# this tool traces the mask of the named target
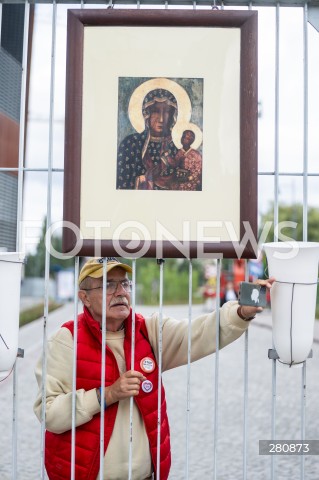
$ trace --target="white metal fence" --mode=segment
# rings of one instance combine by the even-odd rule
[[[259,457],[255,450],[259,439],[268,438],[315,439],[319,434],[318,420],[311,417],[315,409],[315,396],[318,392],[318,379],[315,374],[317,346],[314,346],[314,358],[309,359],[311,373],[307,374],[308,363],[287,378],[287,373],[278,372],[276,360],[264,362],[256,374],[251,363],[258,362],[252,341],[256,341],[254,331],[246,334],[240,346],[233,347],[234,357],[240,365],[240,373],[230,370],[228,381],[223,376],[223,366],[227,367],[227,359],[217,351],[211,366],[211,381],[207,380],[201,369],[197,375],[203,375],[203,384],[194,382],[194,374],[189,363],[186,373],[185,386],[180,389],[186,396],[184,405],[176,409],[173,386],[177,379],[173,375],[170,383],[173,394],[168,393],[168,398],[175,411],[171,421],[174,436],[175,413],[179,411],[186,425],[185,431],[175,430],[178,437],[173,444],[173,465],[171,478],[180,479],[214,478],[219,480],[248,479],[318,479],[318,457]],[[71,8],[109,7],[120,8],[128,4],[130,8],[143,8],[150,5],[156,8],[246,8],[259,10],[259,214],[263,215],[272,201],[274,225],[279,223],[279,205],[301,203],[303,207],[303,240],[308,240],[308,210],[310,206],[318,208],[319,146],[318,126],[319,122],[319,34],[319,1],[313,1],[225,1],[222,6],[216,1],[151,1],[129,2],[124,0],[97,4],[89,1],[79,3]],[[29,15],[30,4],[25,2],[25,19],[21,90],[19,161],[19,168],[0,167],[0,172],[18,171],[17,233],[16,249],[20,252],[31,239],[31,233],[27,238],[22,226],[40,226],[44,214],[48,225],[62,218],[63,141],[66,10],[72,6],[65,2],[40,2],[36,4],[33,42],[33,54],[26,139],[25,127],[26,73]],[[36,391],[28,389],[22,376],[30,379],[33,374],[33,347],[28,347],[29,358],[19,359],[14,369],[12,385],[8,379],[0,388],[2,416],[9,417],[14,409],[8,433],[6,420],[1,420],[0,474],[2,479],[25,479],[45,478],[44,463],[44,423],[36,441],[28,438],[35,433],[23,420],[23,416],[32,417],[31,407]],[[44,318],[32,335],[42,335],[45,368],[47,338],[59,318],[49,316],[49,255],[47,251],[45,273]],[[194,446],[204,434],[203,427],[208,423],[212,426],[206,452],[197,450]],[[228,416],[232,419],[234,402],[227,403],[229,396],[238,398],[239,431],[235,421],[227,431]],[[192,404],[191,399],[200,397],[198,390],[204,392],[211,387],[212,407],[203,402]],[[165,266],[160,264],[160,316],[162,316]],[[77,288],[75,281],[74,308],[65,313],[76,318],[78,313]],[[270,379],[267,390],[259,389],[259,377],[265,377]],[[197,310],[190,300],[188,310],[182,314],[191,318]],[[219,298],[221,261],[217,260],[217,294]],[[207,410],[207,422],[200,423],[197,410]],[[241,392],[233,389],[235,375],[240,375]],[[259,401],[262,409],[268,404],[269,410],[265,420],[258,410]],[[28,453],[23,451],[23,444],[39,445]],[[24,332],[21,336],[21,347],[25,348],[23,341],[32,343]],[[79,259],[75,259],[75,279],[79,270]],[[190,293],[192,281],[192,262],[189,266]],[[133,261],[133,281],[139,261]],[[265,324],[260,324],[258,335],[263,335]],[[75,411],[75,395],[73,395],[73,426]],[[194,418],[199,430],[194,431]],[[133,311],[136,308],[133,291]],[[300,396],[296,408],[295,396]],[[314,382],[308,386],[307,377]],[[208,468],[204,457],[207,452]],[[238,431],[233,439],[233,429]],[[73,468],[70,478],[75,478]]]

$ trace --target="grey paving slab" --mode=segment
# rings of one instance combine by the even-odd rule
[[[270,457],[258,455],[258,439],[271,439],[272,362],[268,358],[267,353],[272,344],[270,314],[266,311],[251,325],[248,335],[248,401],[247,480],[270,480]],[[219,352],[218,413],[218,434],[216,468],[218,480],[243,480],[243,437],[245,336]],[[34,366],[42,348],[43,321],[38,320],[20,330],[19,345],[25,349],[25,358],[18,361],[18,410],[17,414],[18,436],[18,480],[37,480],[40,476],[40,426],[32,410],[37,387],[33,372]],[[214,479],[214,457],[215,365],[216,357],[212,355],[193,364],[190,370],[191,381],[189,427],[189,480]],[[185,471],[186,459],[186,427],[187,367],[181,367],[164,374],[171,428],[173,463],[169,480],[183,480],[187,478]],[[302,384],[301,369],[293,369],[277,364],[277,418],[276,422],[277,438],[297,440],[300,436],[300,411]],[[12,376],[0,384],[0,480],[12,480]],[[314,355],[307,363],[307,402],[306,429],[308,438],[319,439],[319,418],[318,414],[319,382],[318,370],[319,345],[316,341],[313,347]],[[300,480],[300,457],[276,457],[277,480]],[[73,317],[74,306],[68,304],[48,316],[48,336],[62,323]],[[306,456],[305,461],[305,480],[319,480],[319,456]],[[188,307],[173,306],[164,310],[177,318],[187,317]],[[202,313],[203,306],[193,306],[193,315]],[[157,308],[137,308],[146,315]]]

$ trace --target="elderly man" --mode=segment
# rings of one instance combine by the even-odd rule
[[[106,374],[105,379],[104,480],[127,480],[129,471],[129,452],[130,398],[134,396],[133,409],[132,478],[138,480],[150,479],[157,468],[157,416],[158,388],[161,388],[160,461],[160,480],[168,479],[171,459],[169,427],[166,409],[165,392],[162,384],[158,386],[159,322],[158,313],[145,320],[139,313],[135,317],[135,356],[134,369],[131,368],[132,313],[130,307],[131,282],[126,275],[131,272],[131,267],[110,257],[107,261],[106,306]],[[84,265],[79,276],[79,296],[85,308],[78,318],[76,401],[76,419],[75,480],[96,480],[99,476],[100,418],[101,404],[101,372],[103,259],[93,258]],[[72,369],[74,325],[72,321],[64,324],[48,342],[46,386],[46,441],[45,462],[48,475],[51,480],[70,479],[71,449]],[[168,370],[187,363],[188,321],[179,321],[165,316],[162,331],[162,371]],[[220,312],[220,337],[219,344],[221,348],[238,338],[247,328],[250,320],[261,308],[244,306],[239,307],[237,301],[225,303]],[[191,328],[192,348],[192,362],[215,352],[215,312],[193,319]],[[41,395],[42,373],[40,360],[36,368],[36,374],[40,389],[34,407],[36,415],[41,419]],[[270,288],[271,280],[262,282]]]

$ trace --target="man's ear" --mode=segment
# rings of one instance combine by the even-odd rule
[[[86,307],[89,307],[90,305],[89,299],[86,292],[83,290],[79,290],[78,293],[78,297],[81,301]]]

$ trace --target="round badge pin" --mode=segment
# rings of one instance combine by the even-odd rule
[[[143,391],[146,393],[150,393],[153,389],[153,385],[151,381],[147,380],[143,381],[141,386]]]
[[[152,358],[148,357],[145,357],[141,360],[140,365],[140,366],[143,372],[148,373],[150,373],[154,371],[155,369],[155,362]]]

